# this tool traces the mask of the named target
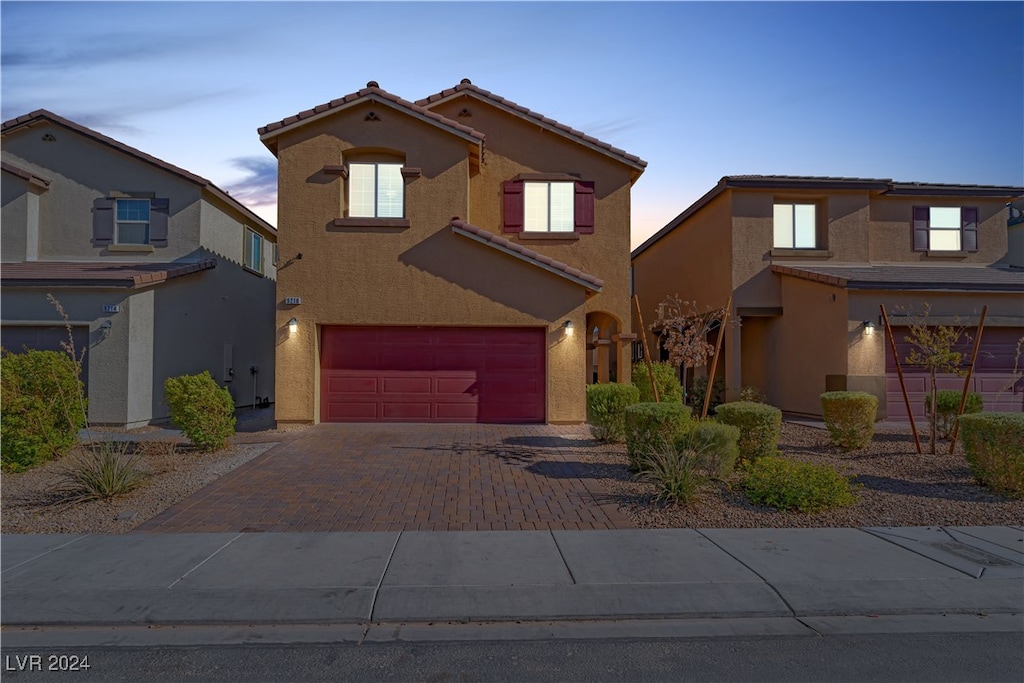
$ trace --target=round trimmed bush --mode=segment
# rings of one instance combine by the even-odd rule
[[[775,455],[778,449],[778,443],[781,433],[782,413],[778,408],[766,404],[750,402],[735,402],[719,405],[715,411],[719,422],[737,427],[740,431],[739,447],[740,457],[747,460],[755,460],[762,457]]]
[[[625,440],[625,408],[639,401],[639,392],[636,386],[632,384],[608,383],[587,385],[587,419],[594,437],[602,441],[614,443]]]
[[[198,374],[167,378],[164,384],[165,397],[169,406],[172,420],[192,442],[195,447],[202,451],[215,451],[225,447],[230,436],[234,434],[236,421],[233,400],[227,388],[219,386],[207,370]]]
[[[639,469],[639,457],[666,444],[672,444],[677,436],[689,422],[691,408],[679,402],[666,402],[662,403],[636,403],[625,408],[625,438],[631,470]]]
[[[767,505],[782,510],[798,510],[802,512],[815,512],[836,507],[851,505],[856,502],[849,480],[838,473],[834,468],[795,461],[783,457],[766,456],[752,463],[744,486],[751,503]]]
[[[863,448],[869,445],[873,439],[875,418],[877,414],[878,400],[876,396],[863,391],[834,391],[820,394],[824,420],[834,445],[849,450]]]
[[[660,402],[682,402],[682,389],[676,369],[669,363],[665,362],[652,363],[651,367],[658,392]],[[632,381],[639,391],[639,399],[641,403],[653,403],[655,399],[651,388],[650,375],[646,363],[635,363],[632,369]]]
[[[708,419],[698,421],[692,421],[686,426],[684,434],[677,437],[676,444],[677,450],[692,448],[702,453],[705,467],[709,473],[721,479],[728,477],[734,472],[739,454],[738,442],[740,437],[740,430],[736,427]]]
[[[1024,497],[1024,413],[1007,413],[982,412],[959,417],[960,430],[966,458],[974,477],[982,484],[1003,495],[1015,498]]]

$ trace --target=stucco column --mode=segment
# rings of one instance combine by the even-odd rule
[[[742,387],[742,371],[741,319],[732,311],[723,342],[725,346],[723,353],[725,364],[725,401],[738,400],[739,391]]]
[[[132,295],[130,302],[130,314],[128,318],[129,340],[127,351],[126,405],[125,418],[126,428],[134,428],[148,424],[152,418],[153,392],[154,318],[155,289],[150,289]],[[163,387],[157,389],[162,394]]]

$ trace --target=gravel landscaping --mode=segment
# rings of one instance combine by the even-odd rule
[[[637,480],[628,470],[624,444],[609,445],[582,438],[570,449],[580,475],[597,480],[606,491],[606,502],[617,504],[635,526],[642,528],[704,528],[1021,525],[1024,521],[1024,500],[1007,500],[974,483],[960,447],[954,455],[947,455],[948,443],[940,442],[939,455],[917,455],[910,433],[879,431],[868,449],[847,453],[830,446],[827,431],[785,422],[780,443],[782,454],[804,461],[835,466],[843,475],[855,477],[857,502],[854,506],[813,514],[782,512],[748,503],[738,480],[710,485],[695,505],[684,507],[655,502],[653,485]],[[226,473],[266,451],[276,443],[244,443],[213,454],[201,454],[179,445],[172,455],[166,448],[151,447],[140,455],[147,478],[144,486],[112,500],[71,503],[61,491],[67,461],[51,462],[22,474],[4,473],[0,479],[2,510],[0,529],[3,533],[126,533]],[[275,431],[267,431],[267,439],[281,440]],[[258,439],[260,435],[249,433],[247,440]]]

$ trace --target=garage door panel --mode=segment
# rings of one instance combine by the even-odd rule
[[[475,394],[478,390],[478,381],[475,374],[461,377],[439,377],[436,381],[436,393],[439,395],[465,395],[469,396]]]
[[[324,376],[327,383],[327,391],[333,394],[376,394],[379,390],[379,383],[376,377],[372,376],[354,376],[334,374]]]
[[[432,404],[428,401],[417,402],[399,401],[387,401],[382,404],[382,419],[394,421],[407,421],[428,422],[432,420]]]
[[[349,400],[344,402],[332,402],[323,406],[324,415],[321,420],[326,422],[339,421],[375,421],[379,420],[378,406],[377,402],[362,402]]]
[[[386,376],[382,378],[382,389],[381,393],[386,396],[397,394],[422,394],[429,395],[433,393],[433,380],[429,377],[391,376]]]

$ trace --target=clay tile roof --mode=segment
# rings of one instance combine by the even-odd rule
[[[999,292],[1024,292],[1024,269],[985,266],[955,265],[924,266],[888,264],[884,265],[808,266],[794,266],[772,265],[772,271],[779,274],[828,284],[848,289],[857,289],[917,291],[976,291]]]
[[[217,262],[214,258],[195,262],[150,263],[98,262],[24,262],[3,264],[0,270],[0,281],[5,287],[22,286],[73,287],[107,287],[135,289],[162,283],[171,279],[216,267]]]
[[[46,179],[20,167],[3,160],[0,164],[0,168],[22,179],[35,186],[44,190],[49,188],[50,180]]]
[[[0,126],[0,134],[5,136],[22,128],[27,128],[41,121],[48,121],[66,128],[130,156],[153,165],[163,170],[199,185],[206,189],[244,214],[249,222],[276,235],[276,229],[245,206],[207,179],[155,157],[100,133],[43,109],[39,109],[28,114],[3,122]]]
[[[306,123],[309,119],[323,116],[332,111],[342,109],[366,99],[383,103],[421,118],[461,136],[482,143],[485,138],[484,134],[458,122],[454,121],[381,89],[374,81],[370,81],[365,88],[283,119],[258,128],[258,132],[266,145],[274,152],[269,140],[288,128]]]
[[[416,105],[429,108],[458,94],[470,94],[490,102],[509,112],[541,125],[614,158],[642,172],[647,167],[647,162],[636,156],[548,117],[542,115],[512,101],[473,85],[468,79],[464,79],[460,84],[416,101]]]
[[[453,218],[450,224],[454,232],[512,255],[547,271],[581,285],[593,291],[598,292],[603,288],[603,280],[566,264],[542,255],[517,243],[456,218]]]

